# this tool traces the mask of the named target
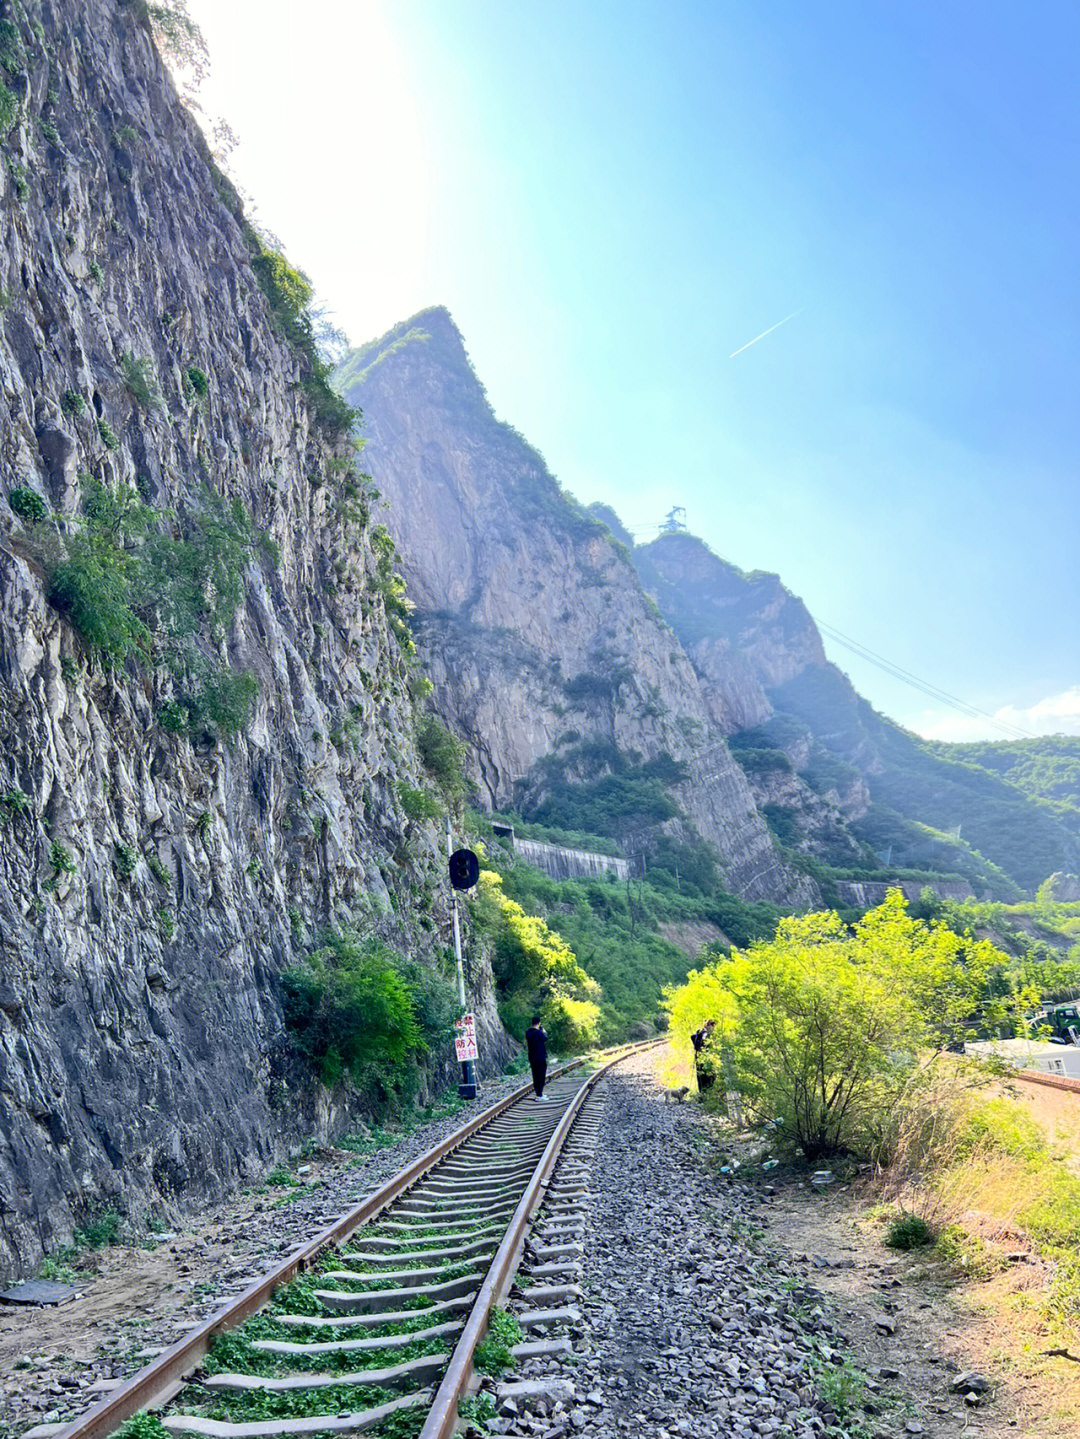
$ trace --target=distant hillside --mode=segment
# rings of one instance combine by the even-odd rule
[[[977,765],[998,775],[1030,797],[1049,803],[1064,826],[1074,834],[1080,835],[1080,736],[1055,735],[1022,740],[957,744],[927,743],[928,749],[946,759]]]
[[[816,861],[837,870],[855,867],[907,868],[960,875],[979,893],[1010,900],[1032,891],[1054,870],[1075,870],[1080,856],[1080,740],[1061,739],[984,745],[935,745],[922,740],[875,711],[824,653],[816,626],[804,604],[773,575],[746,572],[712,554],[701,539],[679,532],[630,549],[631,559],[698,670],[710,711],[750,776],[758,802],[779,840],[822,881]],[[592,514],[610,524],[609,512],[595,506]]]

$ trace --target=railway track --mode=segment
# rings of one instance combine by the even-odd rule
[[[207,1439],[248,1439],[366,1433],[374,1439],[442,1439],[457,1428],[460,1403],[476,1382],[474,1361],[486,1366],[511,1332],[514,1359],[565,1354],[570,1342],[549,1332],[573,1320],[588,1156],[595,1142],[595,1120],[583,1110],[596,1083],[612,1065],[660,1040],[603,1055],[591,1073],[578,1060],[552,1073],[543,1104],[533,1102],[528,1085],[478,1115],[265,1275],[80,1417],[63,1425],[40,1425],[23,1439],[108,1439],[129,1417],[151,1411],[169,1434]],[[528,1274],[512,1322],[498,1308],[510,1290],[528,1243]]]

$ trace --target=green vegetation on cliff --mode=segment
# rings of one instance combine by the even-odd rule
[[[585,1048],[597,1041],[601,1016],[599,984],[581,966],[566,941],[539,916],[528,913],[504,892],[502,875],[485,869],[470,907],[475,925],[493,941],[492,965],[501,1018],[511,1031],[521,1037],[533,1014],[540,1013],[554,1049],[565,1052]]]
[[[573,953],[579,966],[600,987],[598,1037],[606,1043],[655,1026],[664,987],[682,980],[691,961],[683,947],[664,935],[663,928],[689,926],[719,946],[727,940],[741,945],[772,934],[781,911],[769,903],[749,903],[721,890],[711,858],[694,879],[694,849],[671,842],[672,854],[661,853],[663,846],[650,858],[645,876],[622,884],[611,874],[585,879],[557,880],[515,855],[495,837],[483,816],[472,816],[486,847],[486,864],[501,877],[501,893],[528,915],[541,916]],[[540,835],[547,842],[602,851],[593,836],[544,827]],[[535,833],[537,828],[514,819],[515,833]],[[512,1029],[517,1016],[506,1012]]]
[[[332,932],[302,962],[285,971],[281,978],[285,1019],[297,1050],[315,1066],[324,1084],[335,1084],[346,1074],[356,1088],[377,1109],[399,1106],[413,1096],[419,1079],[418,1063],[428,1049],[449,1044],[452,1022],[458,1011],[449,967],[443,974],[399,954],[373,935],[363,939],[351,932]]]

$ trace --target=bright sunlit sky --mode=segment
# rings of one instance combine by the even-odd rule
[[[738,566],[776,571],[818,619],[924,680],[1032,733],[1080,732],[1078,458],[1079,454],[1080,8],[1063,0],[889,0],[308,0],[189,0],[212,53],[204,110],[226,117],[241,139],[230,169],[355,344],[373,338],[423,307],[441,302],[451,310],[496,410],[537,445],[562,483],[583,501],[604,500],[647,539],[672,505],[685,505],[689,528]],[[946,738],[1001,738],[999,731],[919,694],[826,637],[826,649],[877,707],[920,732]],[[795,317],[731,359],[732,353],[796,310]]]

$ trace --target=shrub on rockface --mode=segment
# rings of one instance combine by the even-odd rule
[[[419,715],[416,724],[417,749],[422,765],[449,797],[457,798],[465,793],[467,783],[463,768],[465,746],[445,728],[435,716],[429,713]]]
[[[538,916],[530,915],[504,894],[500,875],[484,869],[472,908],[474,919],[494,940],[493,970],[501,1017],[514,1034],[522,1035],[533,1013],[540,1012],[554,1050],[565,1052],[579,1050],[596,1042],[601,1016],[599,1005],[600,987],[581,967],[567,943]]]
[[[195,642],[201,637],[220,640],[246,593],[248,567],[257,554],[276,564],[277,545],[256,526],[249,510],[239,498],[227,499],[205,487],[182,518],[146,505],[135,489],[121,482],[109,486],[84,476],[83,512],[64,538],[55,532],[43,537],[41,552],[49,578],[48,596],[95,653],[108,664],[121,664],[130,658],[172,672],[178,692],[159,712],[164,729],[189,734],[200,728],[216,735],[231,736],[248,723],[258,688],[254,676],[219,666]]]
[[[297,1050],[311,1061],[323,1082],[331,1085],[346,1075],[367,1098],[378,1105],[395,1105],[414,1093],[418,1077],[417,1062],[432,1044],[446,1041],[457,1010],[449,980],[401,956],[375,937],[364,939],[349,931],[327,934],[321,947],[281,976],[285,1020]]]
[[[277,329],[304,360],[304,372],[300,384],[310,404],[316,425],[330,436],[346,436],[360,418],[359,411],[334,390],[331,383],[333,367],[320,353],[316,328],[317,315],[313,308],[313,290],[308,277],[289,263],[283,254],[269,247],[251,225],[244,225],[244,235],[250,251],[252,269],[269,305]]]

